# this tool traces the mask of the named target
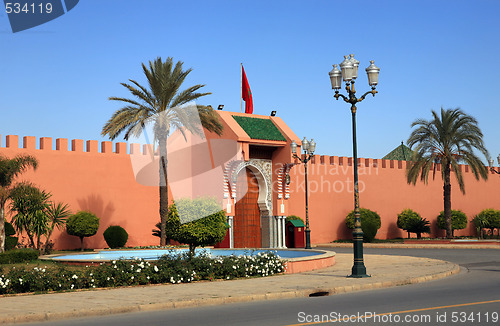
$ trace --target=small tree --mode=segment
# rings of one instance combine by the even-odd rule
[[[196,246],[202,246],[213,245],[222,241],[226,234],[227,227],[225,212],[221,210],[215,199],[202,198],[192,200],[188,199],[184,199],[177,201],[169,207],[169,213],[166,223],[167,237],[181,243],[188,244],[190,257],[193,257]],[[193,220],[190,222],[182,224],[179,217],[178,209],[180,209],[188,215],[192,215],[203,216],[203,212],[216,212],[199,219]],[[190,220],[190,216],[187,216],[187,220]]]
[[[83,245],[84,237],[88,237],[92,236],[96,234],[99,227],[99,218],[94,214],[88,211],[80,211],[75,214],[69,217],[66,222],[66,229],[68,234],[79,237],[81,241],[81,250],[82,252],[84,247]]]
[[[16,213],[12,218],[12,223],[19,233],[26,232],[32,248],[40,250],[42,246],[42,236],[47,236],[49,229],[49,220],[46,211],[49,206],[49,201],[51,194],[43,190],[41,190],[32,184],[27,182],[17,184],[11,191],[11,210]]]
[[[46,237],[45,244],[43,248],[44,254],[48,254],[49,250],[50,242],[50,238],[55,228],[56,228],[62,231],[66,223],[67,218],[71,215],[68,204],[65,204],[61,202],[56,203],[52,201],[46,210],[46,214],[48,218],[49,224]]]
[[[361,224],[363,233],[363,238],[365,242],[372,242],[375,238],[376,234],[378,230],[381,226],[381,219],[379,215],[375,212],[364,208],[360,208],[360,214]],[[350,229],[354,229],[354,210],[347,215],[345,220],[346,226]]]
[[[451,235],[453,238],[454,234],[455,229],[456,230],[465,229],[467,226],[467,216],[462,211],[458,210],[451,210]],[[437,224],[440,229],[442,229],[446,230],[446,224],[445,220],[444,211],[441,211],[438,217],[437,218]]]
[[[5,218],[5,209],[7,201],[10,199],[10,193],[12,188],[15,184],[14,179],[30,167],[36,170],[38,163],[37,159],[33,156],[29,155],[18,155],[10,159],[0,155],[0,253],[4,252],[5,230],[3,230]]]

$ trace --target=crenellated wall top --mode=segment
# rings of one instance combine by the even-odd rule
[[[362,167],[371,168],[394,169],[406,169],[408,163],[407,161],[393,160],[389,160],[366,158],[358,158],[358,166]],[[351,157],[336,156],[322,155],[314,155],[309,162],[309,164],[337,165],[342,166],[353,166],[353,158]],[[468,173],[472,171],[471,170],[468,165],[463,165],[459,165],[462,172]],[[436,172],[441,171],[441,164],[436,164]],[[306,155],[302,154],[302,159],[304,159]],[[299,163],[297,159],[295,163]]]
[[[121,142],[103,141],[91,140],[73,139],[70,141],[66,138],[59,138],[55,139],[55,149],[53,145],[53,138],[49,137],[40,137],[37,144],[37,138],[33,136],[23,136],[21,147],[19,141],[20,137],[17,135],[7,135],[4,142],[0,134],[0,148],[34,150],[63,152],[86,153],[112,154],[127,155],[151,155],[153,148],[151,144],[144,144]],[[358,158],[358,165],[360,166],[387,169],[407,169],[407,161],[389,160],[366,158]],[[308,163],[315,165],[328,165],[353,166],[353,157],[321,155],[314,155]],[[471,170],[468,165],[459,165],[462,172],[469,173]],[[436,171],[441,171],[441,164],[436,164]],[[294,163],[298,163],[297,159]]]
[[[150,155],[152,149],[152,145],[146,145],[134,143],[120,142],[105,141],[89,140],[85,141],[81,139],[75,139],[69,140],[66,138],[59,138],[55,139],[55,148],[52,137],[42,137],[38,138],[33,136],[23,136],[21,146],[19,141],[20,137],[17,135],[8,135],[3,138],[0,134],[0,148],[15,149],[38,150],[44,151],[86,153],[116,154],[125,155]]]

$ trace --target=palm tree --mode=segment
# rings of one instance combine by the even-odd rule
[[[460,163],[468,164],[476,179],[482,178],[486,180],[488,176],[488,169],[478,157],[474,154],[474,150],[478,150],[488,159],[489,155],[483,144],[483,135],[477,124],[477,120],[463,112],[459,108],[445,110],[441,107],[441,116],[432,110],[433,120],[418,119],[410,126],[418,128],[413,130],[407,142],[410,147],[416,146],[412,161],[409,162],[406,174],[408,184],[415,184],[419,176],[422,182],[427,183],[430,170],[433,169],[433,179],[436,173],[436,164],[441,162],[441,175],[443,182],[444,214],[446,225],[446,238],[452,238],[451,219],[451,183],[450,176],[453,169],[461,192],[465,195],[465,187],[462,172],[459,167]]]
[[[18,155],[11,159],[0,156],[0,252],[5,252],[5,231],[4,227],[5,219],[5,207],[7,202],[10,198],[12,188],[14,180],[17,176],[25,171],[30,167],[36,169],[38,165],[38,162],[36,158],[30,155]]]
[[[192,69],[182,70],[183,62],[179,61],[175,64],[170,56],[164,63],[159,56],[156,60],[149,62],[149,67],[142,63],[143,71],[147,79],[149,88],[142,86],[134,80],[130,80],[132,84],[120,83],[130,91],[134,98],[130,99],[118,97],[110,97],[109,100],[124,102],[125,106],[114,113],[102,130],[102,135],[107,135],[114,140],[120,133],[125,132],[124,137],[126,141],[131,136],[139,136],[146,126],[151,125],[153,128],[155,140],[158,144],[160,157],[159,164],[159,198],[161,229],[160,245],[166,245],[165,223],[168,212],[167,139],[171,131],[178,130],[185,136],[185,130],[203,136],[202,127],[221,136],[223,127],[219,120],[218,116],[210,106],[196,105],[196,117],[186,108],[187,104],[203,96],[211,94],[196,92],[206,85],[195,85],[181,91],[180,87]],[[201,126],[198,125],[196,121],[201,122]]]

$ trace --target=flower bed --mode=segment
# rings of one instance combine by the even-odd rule
[[[62,265],[49,268],[45,267],[35,267],[31,269],[14,267],[5,273],[0,272],[0,294],[11,294],[33,292],[64,291],[69,290],[168,283],[186,283],[203,280],[228,279],[251,277],[262,277],[284,272],[286,268],[286,262],[282,261],[276,254],[269,252],[250,256],[231,256],[212,258],[207,255],[201,255],[189,259],[187,255],[165,255],[156,262],[120,260],[113,261],[109,264],[103,263],[99,265],[75,269]]]

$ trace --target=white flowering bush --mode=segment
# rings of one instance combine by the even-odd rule
[[[0,294],[8,294],[32,292],[62,291],[84,289],[125,286],[170,283],[174,284],[185,283],[202,280],[229,279],[251,277],[263,277],[284,272],[286,267],[286,262],[282,261],[274,252],[259,253],[255,255],[251,254],[239,256],[232,256],[211,258],[208,254],[203,254],[193,257],[171,254],[163,256],[159,260],[150,262],[142,260],[117,260],[95,266],[88,266],[84,268],[70,269],[66,266],[47,267],[21,268],[12,267],[9,271],[4,273],[0,272]]]

